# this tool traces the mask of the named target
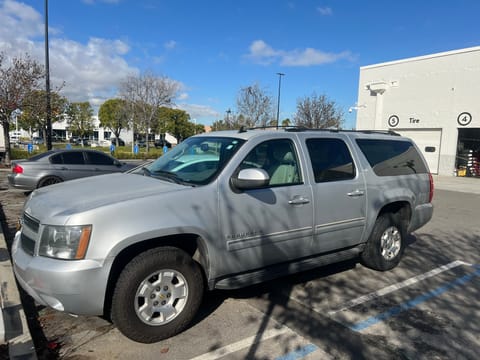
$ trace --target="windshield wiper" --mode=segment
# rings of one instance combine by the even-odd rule
[[[150,172],[151,176],[159,178],[162,178],[174,183],[179,184],[193,186],[195,185],[180,178],[177,174],[167,171],[162,170],[158,170],[156,171]]]
[[[146,167],[142,167],[143,173],[144,176],[148,176],[150,177],[152,176],[152,172]]]

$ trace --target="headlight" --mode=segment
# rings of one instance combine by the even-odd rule
[[[46,225],[43,231],[38,252],[39,256],[44,256],[62,259],[84,259],[89,242],[92,228],[91,225],[79,226],[58,226]]]

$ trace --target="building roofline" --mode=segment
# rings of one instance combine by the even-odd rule
[[[370,65],[362,66],[360,68],[361,70],[374,68],[388,66],[393,65],[410,62],[426,60],[434,58],[449,56],[463,53],[476,52],[480,52],[480,46],[475,46],[477,47],[473,47],[455,50],[426,55],[422,56],[408,58]]]

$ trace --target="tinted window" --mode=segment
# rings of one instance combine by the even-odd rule
[[[63,162],[62,158],[62,154],[55,154],[57,155],[53,155],[50,159],[50,162],[53,164],[62,164]]]
[[[427,173],[428,171],[424,163],[416,149],[410,141],[402,140],[384,140],[356,139],[357,143],[375,172],[379,176],[405,175],[417,173]]]
[[[74,151],[68,151],[61,154],[63,161],[64,164],[70,164],[75,165],[84,164],[84,159],[83,154],[82,152]]]
[[[346,145],[343,140],[337,139],[320,138],[318,139],[308,139],[306,142],[316,183],[351,179],[355,177],[355,167],[350,153]]]
[[[93,152],[88,152],[87,155],[90,164],[99,165],[114,165],[114,159],[104,154]]]
[[[301,183],[301,179],[298,158],[293,143],[289,140],[283,139],[281,140],[273,140],[264,142],[256,146],[245,158],[240,165],[240,169],[251,168],[262,168],[269,174],[270,180],[269,185],[273,186],[288,185]]]

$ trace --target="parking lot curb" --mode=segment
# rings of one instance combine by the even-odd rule
[[[31,359],[36,360],[37,358],[34,345],[21,301],[19,292],[15,278],[9,253],[1,224],[0,225],[0,314],[0,344],[8,344],[9,359],[15,360],[16,359]]]

